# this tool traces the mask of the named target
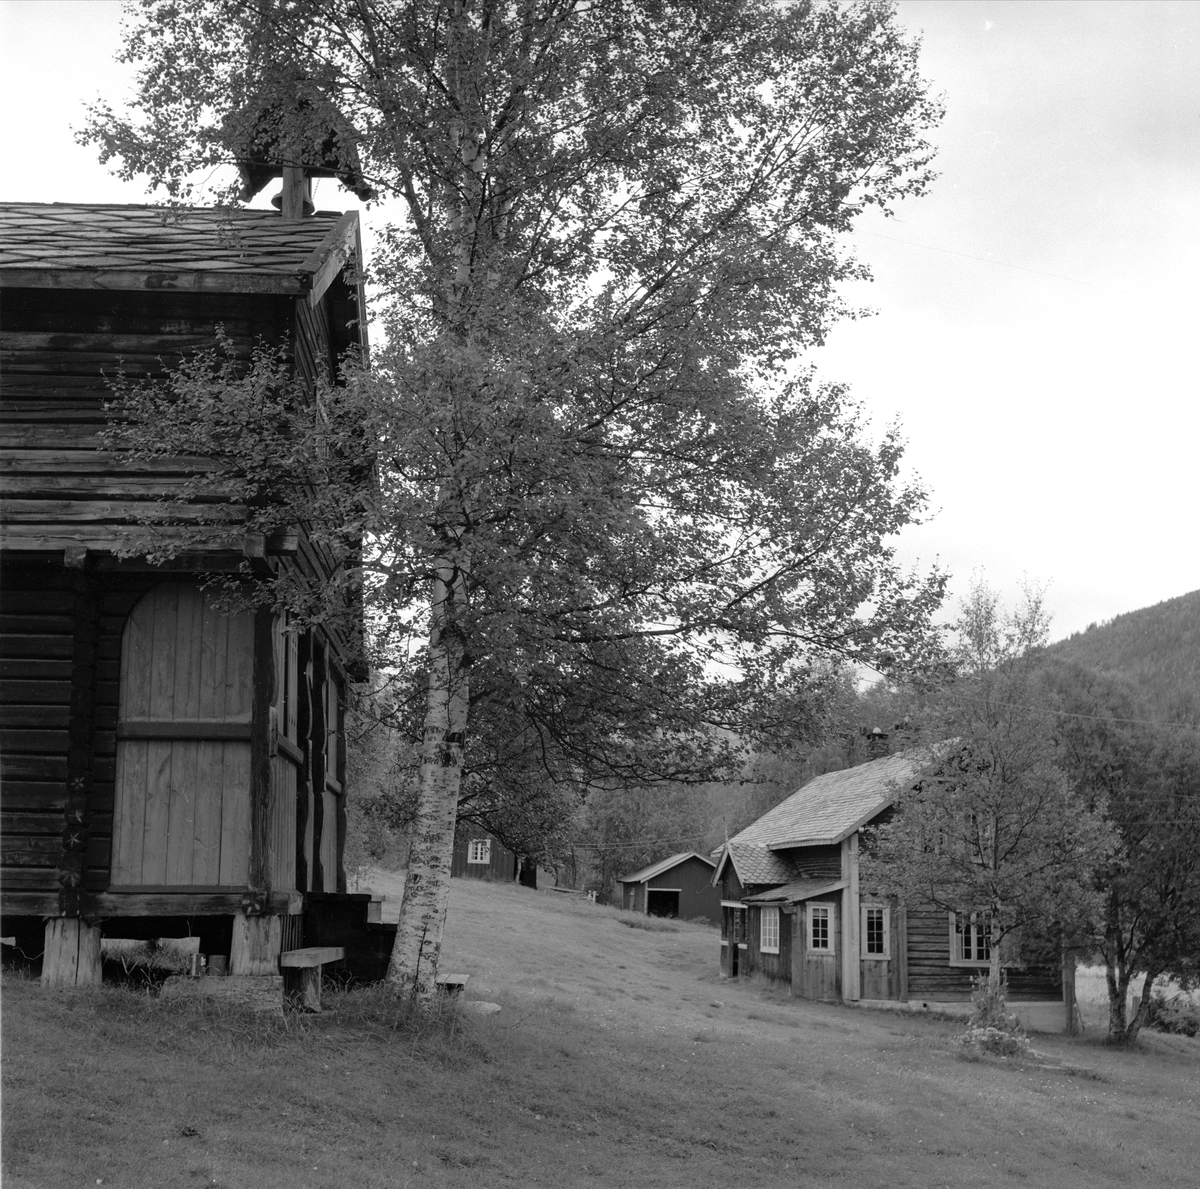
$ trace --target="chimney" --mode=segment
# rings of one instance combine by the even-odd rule
[[[867,742],[868,761],[874,760],[887,756],[889,751],[888,743],[889,735],[877,726],[868,731],[864,730]]]

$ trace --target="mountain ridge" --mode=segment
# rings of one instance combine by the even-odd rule
[[[1047,646],[1047,655],[1057,659],[1080,662],[1101,671],[1123,675],[1134,684],[1154,714],[1165,721],[1200,722],[1200,589],[1153,605],[1124,613]]]

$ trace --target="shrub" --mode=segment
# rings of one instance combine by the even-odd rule
[[[987,975],[982,975],[974,981],[972,997],[973,1007],[967,1030],[959,1039],[959,1043],[980,1052],[1006,1057],[1023,1055],[1029,1051],[1029,1042],[1017,1017],[1007,1011],[1006,997],[1007,985],[1003,974],[998,985],[993,988]]]
[[[1021,1031],[1014,1032],[992,1027],[980,1027],[970,1026],[960,1039],[961,1043],[988,1054],[1005,1057],[1025,1055],[1029,1050],[1029,1041]]]
[[[1148,1026],[1158,1031],[1194,1037],[1200,1034],[1200,1005],[1186,995],[1175,995],[1169,998],[1160,991],[1152,996],[1148,1012],[1147,1022]]]

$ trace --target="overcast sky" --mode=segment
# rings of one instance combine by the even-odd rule
[[[874,309],[873,316],[841,325],[814,359],[824,377],[849,382],[877,428],[898,418],[909,441],[908,461],[930,489],[937,515],[900,542],[906,562],[939,561],[952,572],[955,600],[978,571],[1012,601],[1024,578],[1046,586],[1055,637],[1200,587],[1200,295],[1200,3],[900,0],[900,20],[923,39],[922,67],[948,109],[937,136],[941,177],[928,197],[905,205],[894,220],[865,217],[855,239],[876,280],[847,290],[852,302]],[[100,95],[118,102],[131,88],[127,70],[111,61],[119,43],[120,5],[99,0],[5,0],[0,5],[0,94],[7,119],[0,200],[134,202],[147,199],[139,183],[120,183],[71,139],[86,102]],[[355,200],[324,181],[319,206],[354,206]]]

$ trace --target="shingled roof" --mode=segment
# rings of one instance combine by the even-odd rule
[[[730,841],[723,849],[732,861],[739,880],[744,887],[752,885],[773,885],[792,880],[795,871],[782,857],[770,851],[765,845]],[[718,864],[718,871],[714,873],[714,881],[721,870]]]
[[[919,748],[816,777],[729,840],[719,851],[718,876],[726,853],[743,885],[784,884],[793,879],[793,870],[779,852],[798,847],[839,843],[890,805],[899,791],[913,783],[935,763],[941,749]]]
[[[617,883],[638,883],[645,882],[671,869],[681,863],[691,858],[697,858],[711,867],[716,865],[713,860],[695,851],[677,853],[626,876],[618,877]]]
[[[293,294],[318,297],[358,245],[358,213],[319,213],[307,219],[285,220],[274,211],[120,205],[0,203],[0,285],[9,287],[180,290]]]

